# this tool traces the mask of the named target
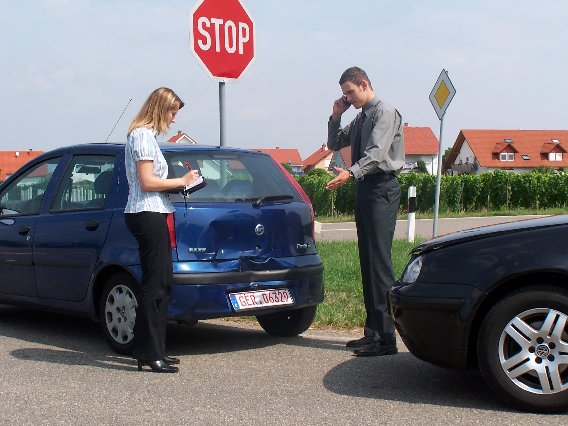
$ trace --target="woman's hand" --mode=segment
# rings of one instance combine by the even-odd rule
[[[184,187],[190,184],[196,180],[199,176],[199,172],[196,170],[191,170],[181,178],[184,183],[183,184]]]

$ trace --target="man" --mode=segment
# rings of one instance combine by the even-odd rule
[[[356,180],[356,220],[359,252],[366,317],[363,338],[347,342],[346,346],[353,349],[356,356],[375,356],[397,354],[397,349],[394,326],[388,312],[386,294],[394,282],[391,257],[392,242],[400,199],[400,188],[396,175],[404,166],[404,148],[402,118],[398,111],[378,98],[366,73],[358,67],[352,67],[343,72],[339,83],[344,96],[334,101],[331,116],[328,123],[328,148],[335,150],[351,145],[352,164],[348,171],[335,166],[338,176],[327,184],[326,188],[330,190],[336,189],[351,179]],[[341,116],[351,106],[362,110],[348,126],[341,128]]]

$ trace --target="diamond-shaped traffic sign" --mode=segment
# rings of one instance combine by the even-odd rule
[[[434,87],[431,92],[429,97],[432,104],[440,120],[444,115],[446,110],[454,96],[456,91],[448,76],[447,72],[443,69]]]

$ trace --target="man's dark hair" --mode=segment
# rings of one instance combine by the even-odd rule
[[[348,81],[356,85],[360,85],[363,80],[367,82],[372,91],[372,86],[371,82],[369,78],[364,70],[358,67],[351,67],[344,71],[340,78],[339,83],[341,85]]]

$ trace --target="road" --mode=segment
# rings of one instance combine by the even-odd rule
[[[439,219],[438,224],[438,236],[457,231],[476,227],[541,217],[537,215],[526,215],[524,216],[499,216],[481,217],[449,218]],[[317,222],[315,227],[316,229],[316,241],[326,241],[357,240],[355,222],[329,223],[321,223]],[[422,219],[416,220],[415,231],[415,238],[430,239],[433,235],[433,219]],[[406,240],[408,235],[408,220],[398,220],[395,229],[395,239],[402,239]]]
[[[0,306],[0,424],[28,425],[114,425],[118,424],[171,425],[191,424],[208,425],[230,424],[239,425],[384,425],[481,424],[486,425],[518,424],[545,425],[566,424],[566,415],[544,416],[513,411],[497,402],[478,373],[474,371],[464,372],[441,369],[416,359],[401,345],[401,354],[385,357],[355,358],[343,347],[346,341],[359,335],[353,333],[311,330],[299,337],[286,339],[270,337],[254,324],[217,320],[200,323],[193,327],[175,325],[169,326],[167,345],[170,354],[182,358],[180,374],[139,373],[132,359],[112,353],[104,341],[96,324],[88,320],[15,308]]]

